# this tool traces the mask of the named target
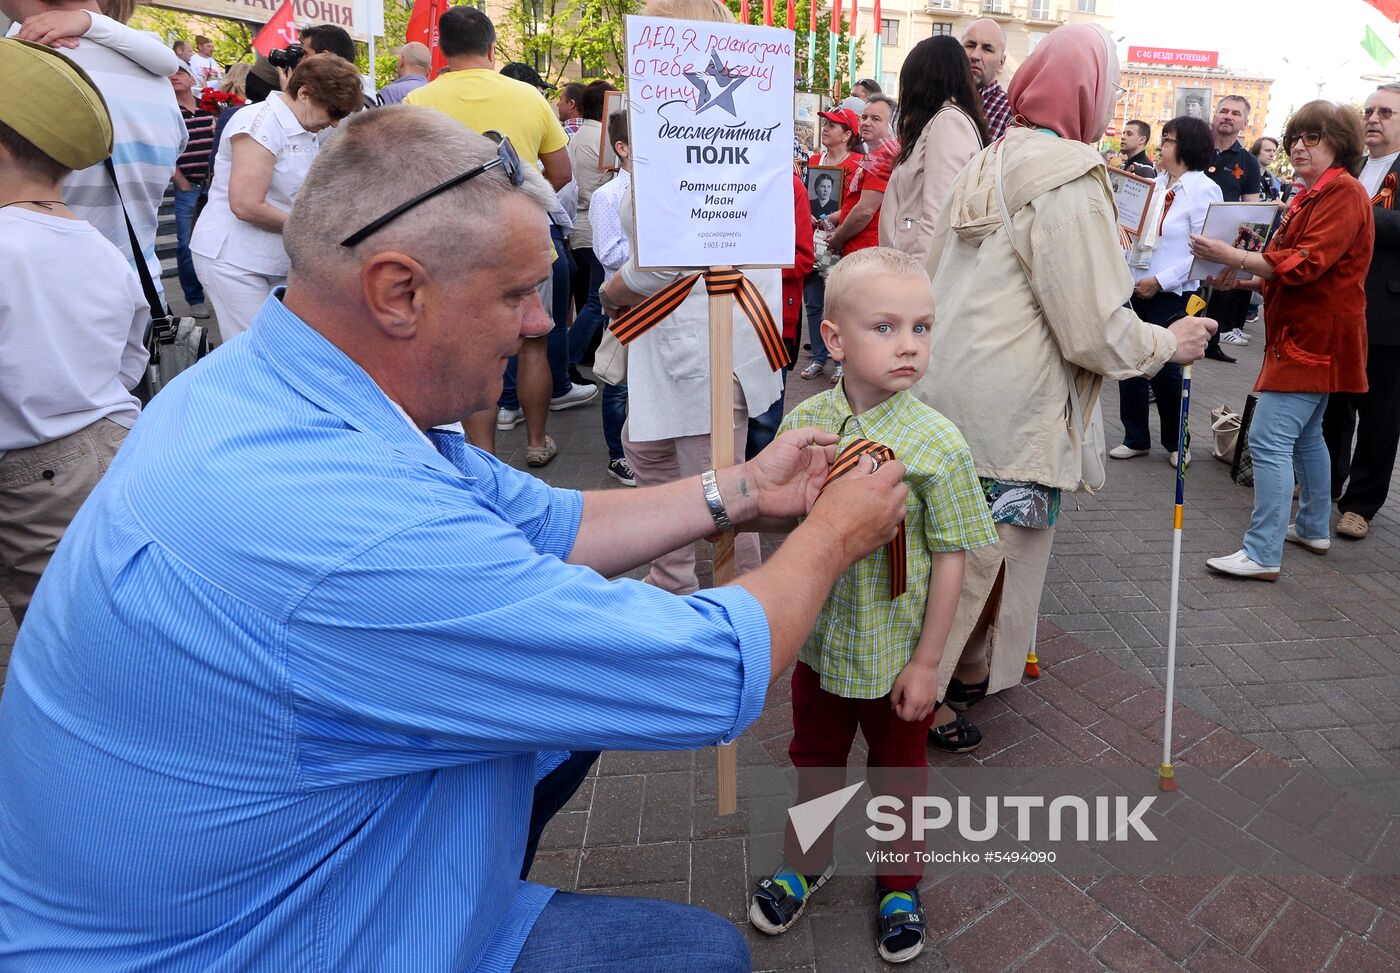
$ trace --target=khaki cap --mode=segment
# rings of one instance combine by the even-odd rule
[[[0,121],[58,163],[74,170],[87,168],[109,157],[113,146],[112,124],[105,102],[93,82],[80,67],[49,48],[12,38],[0,39],[0,91],[11,93],[11,97],[0,98]]]

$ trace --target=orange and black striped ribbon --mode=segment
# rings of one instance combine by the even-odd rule
[[[771,369],[776,371],[789,363],[790,359],[780,329],[757,286],[736,268],[721,268],[680,278],[616,317],[608,327],[621,344],[626,345],[674,313],[690,294],[695,284],[702,276],[705,280],[707,292],[712,295],[733,294],[737,303],[756,331]]]
[[[1393,173],[1388,173],[1385,177],[1381,187],[1371,200],[1372,205],[1378,205],[1385,209],[1389,210],[1393,208],[1397,187],[1397,176]]]
[[[863,438],[857,438],[850,443],[836,458],[823,484],[822,491],[837,478],[857,467],[860,460],[867,455],[872,456],[881,463],[893,461],[896,457],[894,451],[886,445]],[[890,567],[890,599],[895,600],[907,590],[907,561],[905,524],[901,520],[896,535],[886,546],[887,557]]]

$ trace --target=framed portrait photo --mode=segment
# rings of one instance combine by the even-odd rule
[[[1209,122],[1212,114],[1213,89],[1209,87],[1177,86],[1174,91],[1174,117],[1184,116],[1196,118]]]
[[[839,213],[846,188],[844,180],[845,172],[840,166],[808,166],[806,183],[811,213],[815,221]]]
[[[602,119],[602,129],[598,154],[598,169],[606,171],[617,171],[620,167],[620,161],[613,147],[613,143],[609,136],[609,121],[614,113],[626,108],[626,92],[619,90],[606,91]]]

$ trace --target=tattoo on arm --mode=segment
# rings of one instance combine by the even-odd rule
[[[739,485],[739,491],[741,496],[748,497],[749,495],[746,478],[741,478]]]

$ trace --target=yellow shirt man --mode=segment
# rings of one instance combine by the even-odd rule
[[[451,71],[414,90],[404,99],[404,103],[435,109],[461,122],[476,132],[495,130],[508,137],[521,159],[538,167],[540,155],[567,148],[568,138],[554,111],[540,93],[529,84],[506,77],[493,70],[481,68]]]

